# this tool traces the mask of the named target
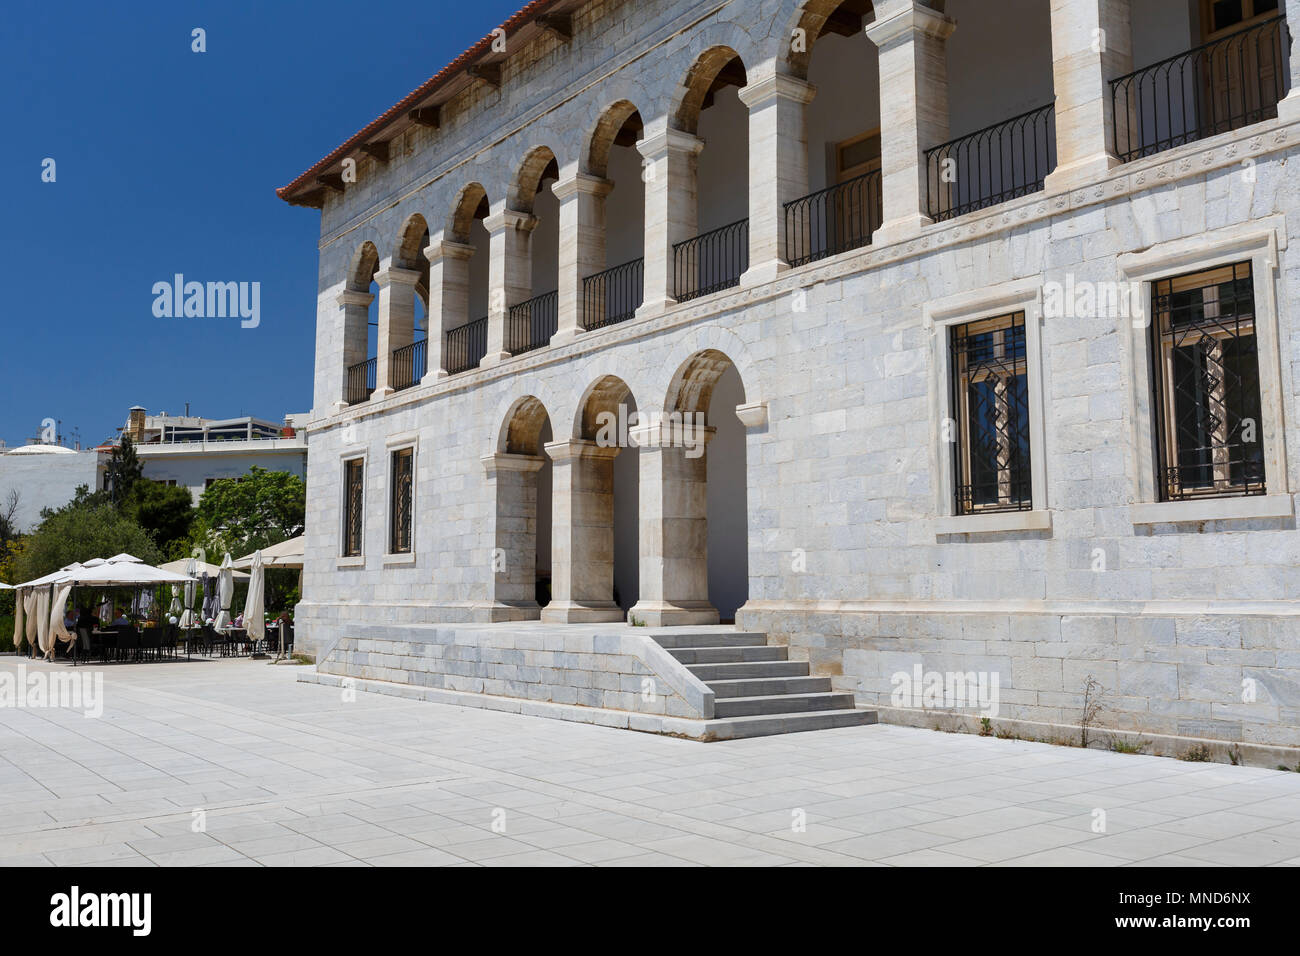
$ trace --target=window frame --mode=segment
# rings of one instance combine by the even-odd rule
[[[1289,492],[1284,424],[1287,409],[1281,360],[1283,354],[1277,293],[1279,252],[1286,249],[1285,220],[1280,214],[1196,236],[1159,243],[1142,252],[1122,254],[1117,261],[1121,279],[1140,284],[1138,294],[1146,312],[1141,318],[1121,321],[1121,365],[1128,394],[1131,496],[1130,519],[1134,525],[1293,516],[1295,506]],[[1157,484],[1157,442],[1162,439],[1156,432],[1151,321],[1154,282],[1229,265],[1250,261],[1254,294],[1255,328],[1261,410],[1259,432],[1263,447],[1265,495],[1208,496],[1168,501],[1160,500]]]
[[[935,536],[993,532],[1050,531],[1052,523],[1047,484],[1047,449],[1044,422],[1045,368],[1042,356],[1042,325],[1041,279],[1029,278],[951,296],[924,305],[923,322],[931,338],[930,406],[934,436],[931,459],[935,490]],[[946,429],[956,427],[957,415],[953,407],[951,331],[954,327],[1024,312],[1026,379],[1030,452],[1030,509],[985,511],[968,514],[956,514],[957,457],[952,445],[957,436],[946,434]]]
[[[385,552],[384,561],[386,565],[414,564],[416,560],[418,524],[416,519],[417,511],[419,444],[417,435],[407,433],[388,437],[384,445],[387,459],[385,493]],[[410,550],[403,552],[393,552],[393,519],[394,466],[396,454],[407,450],[411,451],[411,507]]]
[[[365,501],[368,465],[367,454],[354,449],[340,453],[340,474],[339,491],[340,497],[338,561],[340,566],[364,565],[366,540]],[[349,465],[354,462],[360,462],[361,472],[361,515],[357,553],[349,554],[347,549],[348,499],[348,473]]]

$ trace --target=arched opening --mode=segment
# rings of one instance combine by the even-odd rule
[[[805,110],[809,196],[800,199],[787,211],[785,256],[792,266],[865,246],[883,219],[880,86],[877,48],[864,32],[864,25],[875,20],[871,0],[810,0],[802,8],[794,28],[785,67],[791,75],[810,82],[817,91]]]
[[[543,146],[530,151],[514,180],[509,201],[510,208],[532,216],[535,223],[527,234],[528,281],[522,290],[523,302],[510,302],[505,335],[505,350],[515,355],[540,347],[548,343],[558,328],[559,241],[559,201],[550,188],[560,176],[553,150]]]
[[[379,255],[376,246],[367,240],[357,250],[350,265],[346,290],[342,299],[343,325],[343,400],[348,404],[356,404],[368,400],[375,387],[378,323],[377,285],[374,278],[379,268]]]
[[[392,261],[395,268],[418,274],[418,278],[410,288],[403,286],[400,294],[394,289],[395,299],[391,305],[393,327],[388,331],[391,356],[390,383],[396,391],[418,384],[427,371],[427,340],[430,274],[430,263],[424,253],[430,242],[430,231],[423,215],[416,213],[408,218],[402,228]]]
[[[703,52],[692,66],[682,86],[684,91],[672,117],[674,128],[698,136],[703,144],[695,161],[694,202],[694,227],[686,240],[674,244],[672,268],[673,296],[679,302],[737,285],[748,264],[749,243],[748,224],[748,153],[749,147],[748,110],[736,94],[748,83],[744,63],[731,47],[717,46]]]
[[[746,431],[735,411],[745,400],[744,384],[732,360],[721,351],[710,349],[695,354],[680,367],[672,381],[665,405],[667,422],[681,421],[684,434],[706,439],[701,445],[703,468],[698,478],[706,483],[704,519],[707,525],[707,599],[724,623],[734,621],[736,610],[748,600],[748,544]],[[691,451],[689,447],[671,452],[689,457]]]
[[[526,396],[514,402],[502,426],[495,454],[484,462],[495,485],[495,543],[493,556],[494,616],[498,619],[536,618],[551,599],[552,507],[552,464],[544,449],[552,436],[550,420],[544,405],[533,396]]]
[[[463,302],[446,302],[448,290],[444,289],[444,321],[446,328],[443,356],[444,367],[452,375],[477,367],[486,353],[488,325],[490,240],[484,221],[490,210],[485,189],[479,183],[471,183],[462,190],[445,231],[453,241],[466,247],[467,257],[456,263],[463,272],[463,282],[456,284],[458,291],[463,289]]]
[[[588,387],[579,404],[571,439],[546,446],[554,461],[553,480],[554,514],[553,524],[552,603],[543,611],[542,620],[558,622],[622,621],[639,594],[639,533],[638,520],[639,472],[635,447],[629,449],[629,430],[635,421],[636,403],[627,384],[617,376],[606,375]]]
[[[644,289],[645,188],[642,176],[642,158],[635,145],[644,135],[641,114],[631,102],[622,100],[605,109],[586,148],[582,172],[608,182],[608,193],[592,197],[595,204],[592,217],[602,234],[586,251],[589,272],[584,276],[582,294],[583,326],[590,330],[630,319],[643,301]]]

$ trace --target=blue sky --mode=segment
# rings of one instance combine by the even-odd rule
[[[13,445],[35,435],[43,419],[61,420],[63,433],[92,445],[112,435],[132,404],[179,414],[189,401],[192,413],[214,418],[251,414],[271,419],[310,409],[319,213],[284,203],[273,193],[516,11],[524,0],[424,4],[319,0],[308,3],[158,0],[120,3],[49,1],[10,9],[0,36],[0,77],[8,146],[0,152],[0,170],[6,187],[0,214],[0,330],[0,438]],[[152,288],[177,273],[199,281],[261,282],[260,326],[242,329],[238,319],[154,317]],[[206,30],[207,53],[191,52],[191,30]],[[42,182],[42,163],[54,158],[56,182]]]

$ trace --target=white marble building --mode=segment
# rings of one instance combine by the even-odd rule
[[[282,190],[284,200],[321,209],[321,238],[305,578],[298,639],[324,659],[349,641],[342,672],[402,681],[410,666],[402,629],[498,621],[705,624],[729,620],[767,637],[884,719],[935,724],[935,712],[898,703],[898,673],[997,675],[1000,725],[1047,738],[1076,725],[1089,677],[1106,687],[1102,726],[1142,734],[1163,750],[1207,739],[1265,761],[1300,744],[1300,549],[1291,484],[1300,484],[1295,321],[1300,263],[1288,240],[1300,222],[1294,143],[1300,134],[1300,52],[1285,27],[1300,18],[1300,0],[1248,0],[1232,7],[1175,0],[767,0],[636,3],[537,0]],[[439,686],[510,695],[511,684],[483,684],[472,631]]]

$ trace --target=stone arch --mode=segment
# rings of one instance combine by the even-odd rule
[[[806,0],[799,4],[784,34],[779,60],[786,72],[800,79],[807,79],[813,49],[817,40],[827,32],[840,32],[852,25],[855,19],[874,19],[873,0]]]
[[[619,405],[625,405],[628,399],[633,397],[631,387],[620,377],[613,374],[605,374],[588,386],[579,400],[574,421],[573,434],[575,438],[594,442],[601,430],[604,413],[619,415]]]
[[[542,181],[547,178],[558,178],[558,163],[554,152],[548,146],[538,146],[530,149],[512,179],[507,196],[509,208],[522,212],[529,213],[533,212],[534,200],[541,187]]]
[[[471,222],[476,218],[483,219],[488,213],[488,197],[485,189],[479,182],[472,182],[461,188],[457,195],[445,231],[448,238],[460,242],[469,242]]]
[[[373,278],[379,267],[380,260],[378,250],[373,241],[367,240],[361,243],[353,253],[348,269],[347,286],[350,290],[361,292],[368,292]]]
[[[430,231],[427,221],[421,213],[416,212],[407,217],[399,231],[392,255],[393,264],[401,268],[417,270],[423,265],[427,267],[428,260],[422,253],[429,243],[428,239]]]
[[[582,154],[582,172],[603,178],[607,175],[610,149],[615,145],[620,136],[636,135],[640,139],[640,131],[643,125],[638,109],[630,100],[620,99],[609,106],[603,111],[588,139]]]
[[[735,367],[734,363],[728,355],[716,349],[708,348],[694,354],[679,366],[670,383],[665,400],[665,410],[671,412],[707,412],[710,406],[714,388],[728,369]]]
[[[693,134],[697,132],[700,114],[703,110],[706,98],[717,89],[726,85],[745,85],[746,80],[744,62],[731,46],[717,45],[707,49],[695,59],[678,89],[672,113],[672,124],[676,129]]]
[[[702,325],[690,329],[676,342],[672,354],[685,356],[675,364],[670,361],[664,363],[663,369],[675,369],[668,382],[658,393],[664,396],[664,411],[689,411],[695,408],[691,403],[691,389],[698,395],[701,382],[700,356],[721,356],[734,366],[744,385],[747,401],[755,400],[764,394],[762,377],[748,344],[733,331],[719,325]]]
[[[526,395],[512,402],[501,425],[496,446],[499,453],[536,456],[543,453],[541,437],[549,420],[547,409],[541,400],[532,395]]]

